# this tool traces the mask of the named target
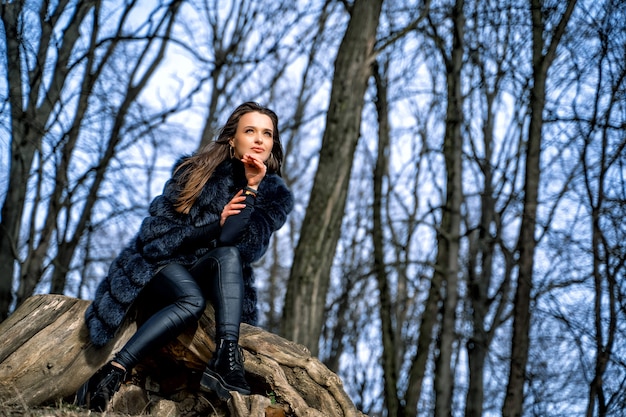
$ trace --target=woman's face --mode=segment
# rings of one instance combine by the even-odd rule
[[[234,137],[230,139],[229,143],[234,149],[236,159],[241,159],[246,153],[264,162],[268,160],[274,144],[273,136],[274,134],[273,123],[270,117],[257,112],[251,112],[243,115],[239,120]]]

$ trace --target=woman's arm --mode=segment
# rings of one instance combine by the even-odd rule
[[[242,203],[246,206],[237,214],[227,217],[224,223],[219,238],[219,243],[222,245],[234,245],[239,242],[249,224],[250,218],[254,210],[256,196],[250,193],[245,195],[245,199]]]
[[[173,255],[188,252],[193,252],[196,248],[210,247],[210,242],[218,238],[220,230],[219,221],[214,221],[199,227],[194,224],[190,215],[178,212],[175,207],[175,203],[179,190],[175,177],[166,182],[162,194],[154,198],[149,207],[149,216],[144,219],[140,228],[136,241],[137,250],[149,261],[156,262],[171,258]]]
[[[267,175],[259,185],[258,192],[254,205],[254,210],[251,211],[248,223],[243,232],[240,240],[237,246],[244,262],[251,263],[256,261],[261,258],[267,249],[272,234],[279,229],[286,222],[288,214],[292,211],[294,202],[292,194],[283,181],[278,175]]]

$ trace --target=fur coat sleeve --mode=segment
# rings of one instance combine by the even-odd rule
[[[269,244],[270,238],[274,232],[281,228],[287,219],[287,216],[293,207],[293,197],[281,178],[278,175],[270,174],[259,184],[257,200],[250,218],[249,226],[244,233],[238,246],[244,263],[252,263],[260,259],[267,249]]]

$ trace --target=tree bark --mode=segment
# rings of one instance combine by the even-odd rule
[[[383,0],[356,0],[351,11],[351,18],[338,51],[328,112],[317,169],[306,214],[303,222],[286,293],[282,331],[283,336],[308,347],[317,356],[319,339],[324,321],[326,296],[330,280],[330,273],[339,236],[348,192],[348,187],[353,158],[360,134],[361,115],[364,102],[364,96],[370,75],[379,17]]]
[[[183,333],[176,340],[146,359],[132,371],[132,382],[127,382],[112,400],[112,411],[132,413],[128,406],[140,407],[148,411],[169,405],[185,415],[202,414],[211,409],[221,410],[219,415],[244,416],[265,416],[265,410],[269,407],[291,416],[362,416],[345,392],[339,377],[331,372],[304,347],[252,326],[242,324],[240,344],[244,350],[247,377],[253,389],[253,396],[235,396],[225,404],[214,397],[197,394],[200,375],[214,348],[213,336],[214,320],[212,308],[208,307],[198,326]],[[103,348],[96,348],[90,343],[83,317],[89,301],[57,295],[39,295],[27,299],[0,327],[0,403],[7,405],[17,403],[31,407],[54,402],[60,399],[72,401],[78,388],[122,346],[135,331],[136,325],[130,320],[116,338]]]

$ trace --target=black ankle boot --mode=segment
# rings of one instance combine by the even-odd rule
[[[95,373],[80,389],[78,393],[78,405],[86,407],[93,411],[102,412],[106,411],[109,402],[113,396],[119,389],[126,376],[126,372],[122,369],[109,363]]]
[[[243,355],[237,341],[221,340],[215,354],[208,364],[203,374],[200,385],[202,389],[213,391],[221,397],[227,399],[231,397],[229,391],[236,391],[245,395],[250,395],[251,391],[249,386],[244,377]]]

